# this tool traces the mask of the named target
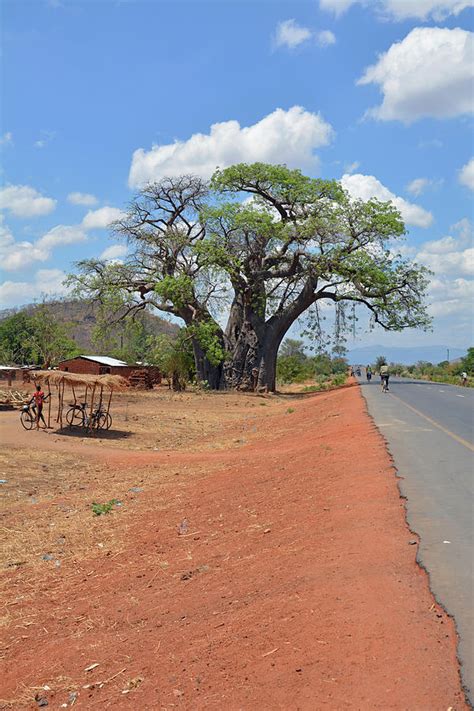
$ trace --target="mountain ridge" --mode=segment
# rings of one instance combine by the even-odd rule
[[[60,300],[45,303],[60,323],[71,325],[71,337],[76,341],[77,345],[86,352],[96,348],[92,343],[92,333],[97,321],[97,307],[92,303],[79,300]],[[149,332],[153,335],[166,334],[172,336],[176,336],[180,327],[156,315],[146,311],[141,311],[137,317],[142,321]],[[0,310],[0,321],[22,311],[30,313],[41,304],[28,304],[20,307]]]

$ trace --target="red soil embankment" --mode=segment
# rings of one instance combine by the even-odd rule
[[[393,468],[382,439],[367,415],[359,390],[353,388],[291,403],[292,412],[257,423],[259,438],[248,446],[226,452],[177,455],[174,461],[199,466],[200,474],[180,474],[173,483],[143,493],[143,506],[128,529],[124,552],[40,577],[29,603],[38,613],[34,630],[9,630],[2,697],[13,699],[25,688],[49,686],[49,708],[58,709],[73,689],[78,692],[75,708],[153,711],[173,708],[194,710],[359,709],[438,711],[467,709],[459,682],[454,624],[434,602],[425,573],[415,564],[416,547],[407,526]],[[150,464],[153,454],[124,453],[124,466]],[[11,573],[13,594],[21,594],[22,571]],[[87,689],[82,686],[106,680],[105,685]],[[92,672],[83,671],[90,663],[100,663]],[[166,455],[156,454],[154,461],[170,461]],[[121,465],[116,451],[112,466]]]

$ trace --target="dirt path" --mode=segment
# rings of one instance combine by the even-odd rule
[[[430,595],[427,577],[415,564],[416,546],[405,522],[403,504],[383,441],[366,414],[359,390],[352,388],[293,403],[289,411],[258,419],[258,434],[237,448],[223,452],[123,452],[96,447],[87,455],[108,462],[108,476],[125,487],[142,477],[143,490],[129,496],[123,509],[90,523],[96,549],[80,560],[68,559],[59,567],[7,569],[6,646],[3,674],[3,708],[38,709],[34,694],[46,697],[52,710],[74,701],[75,708],[153,711],[160,709],[235,709],[267,711],[275,709],[367,709],[425,711],[466,710],[456,660],[454,626]],[[63,503],[77,494],[62,491]]]

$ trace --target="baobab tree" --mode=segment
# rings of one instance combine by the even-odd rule
[[[352,200],[337,181],[314,179],[286,167],[258,163],[240,164],[216,172],[208,187],[199,179],[187,176],[147,186],[132,203],[125,219],[115,225],[114,233],[126,237],[132,250],[123,265],[113,265],[94,260],[80,264],[80,273],[71,279],[90,297],[126,299],[130,311],[149,305],[182,318],[192,339],[198,375],[212,386],[244,389],[275,390],[277,350],[292,324],[318,302],[329,301],[337,307],[353,303],[367,310],[375,324],[396,332],[405,328],[425,328],[430,324],[424,303],[428,271],[395,253],[392,244],[406,232],[400,213],[390,202]]]

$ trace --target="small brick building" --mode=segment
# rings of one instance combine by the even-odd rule
[[[58,366],[59,370],[72,373],[100,375],[106,374],[119,375],[128,378],[133,371],[137,370],[137,366],[131,366],[123,361],[107,356],[85,355],[82,355],[60,362]]]
[[[81,355],[61,362],[57,365],[59,370],[72,373],[81,374],[103,375],[105,374],[120,375],[128,379],[130,383],[133,387],[144,388],[152,388],[154,384],[161,384],[161,373],[157,367],[141,364],[134,364],[130,365],[120,360],[107,356]]]

